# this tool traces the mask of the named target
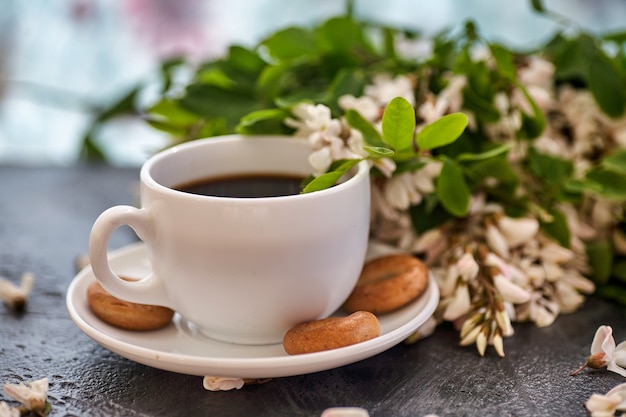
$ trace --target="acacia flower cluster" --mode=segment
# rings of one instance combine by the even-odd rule
[[[390,157],[369,158],[380,175],[372,177],[372,238],[422,257],[435,275],[440,288],[441,300],[435,316],[438,321],[452,321],[460,331],[460,344],[464,346],[474,344],[483,356],[487,346],[492,344],[499,356],[504,356],[503,338],[513,334],[512,321],[531,321],[540,326],[549,326],[559,314],[575,311],[584,301],[583,295],[594,292],[594,284],[583,275],[588,269],[583,239],[591,237],[594,228],[569,205],[562,204],[562,209],[573,232],[567,248],[540,231],[540,222],[550,215],[537,207],[522,217],[507,216],[505,206],[488,200],[485,192],[476,192],[472,196],[469,212],[465,217],[452,219],[421,233],[416,231],[410,210],[435,194],[435,185],[442,166],[439,159],[423,152],[414,170],[396,172],[396,162]],[[438,95],[428,92],[416,103],[414,90],[417,80],[408,76],[375,76],[372,85],[365,87],[363,97],[343,96],[337,100],[342,110],[356,110],[379,130],[385,105],[395,96],[405,97],[414,106],[418,121],[416,133],[426,124],[450,112],[463,111],[462,90],[466,83],[464,76],[450,76],[447,86]],[[367,156],[362,134],[347,123],[345,117],[333,118],[329,108],[321,104],[303,103],[294,107],[293,116],[285,122],[296,129],[295,135],[307,138],[313,147],[310,162],[318,174],[325,172],[334,160]],[[519,78],[526,83],[527,96],[519,89],[497,97],[502,118],[488,128],[494,142],[511,144],[509,160],[512,166],[529,152],[528,145],[515,140],[522,118],[522,112],[529,111],[529,97],[542,106],[551,107],[552,64],[535,57],[520,71]],[[500,178],[487,178],[486,187],[497,188]],[[533,193],[532,187],[520,188],[519,193]]]

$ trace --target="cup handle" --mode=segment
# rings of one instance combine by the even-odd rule
[[[159,277],[152,273],[138,281],[125,281],[113,272],[108,260],[108,243],[113,232],[122,225],[127,225],[131,227],[142,241],[149,243],[154,237],[153,223],[150,214],[144,209],[140,209],[130,206],[116,206],[108,209],[99,216],[92,227],[89,240],[89,256],[92,270],[96,278],[108,292],[119,298],[136,303],[169,306],[169,298],[162,282]]]

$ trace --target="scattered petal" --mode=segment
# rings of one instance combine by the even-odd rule
[[[333,407],[323,411],[320,417],[369,417],[368,411],[362,408],[356,407]]]
[[[31,382],[28,386],[21,382],[18,384],[4,384],[3,388],[7,395],[20,402],[28,410],[37,412],[38,411],[44,411],[46,406],[48,387],[48,378],[45,378]]]
[[[6,402],[2,401],[0,403],[0,417],[18,417],[22,416],[18,408],[10,407]]]
[[[203,380],[203,386],[206,390],[213,391],[225,391],[235,389],[241,389],[244,385],[244,378],[227,377],[205,376]]]

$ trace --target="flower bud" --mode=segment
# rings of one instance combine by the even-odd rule
[[[487,345],[488,335],[488,331],[486,326],[483,326],[476,339],[476,346],[480,356],[484,356]]]
[[[593,369],[600,369],[606,366],[607,366],[608,362],[607,359],[607,355],[603,352],[599,352],[589,356],[587,360],[587,366]]]
[[[466,334],[466,336],[462,338],[460,342],[460,346],[467,346],[475,342],[478,336],[481,331],[481,326],[475,326],[470,332]]]
[[[472,280],[477,276],[480,269],[479,265],[476,261],[471,253],[466,252],[460,257],[456,263],[457,269],[460,276],[463,280],[468,281]]]
[[[505,356],[502,335],[498,332],[497,331],[493,338],[492,342],[495,349],[497,353],[500,357],[504,357]]]
[[[496,254],[505,259],[508,259],[510,256],[509,246],[507,242],[502,234],[497,227],[492,224],[488,224],[486,230],[486,239],[489,246]]]
[[[508,243],[509,247],[516,247],[532,239],[537,233],[539,229],[539,223],[536,219],[530,218],[512,218],[507,216],[503,216],[498,220],[497,225],[507,243]]]
[[[504,300],[516,304],[521,304],[530,301],[530,295],[527,291],[513,283],[501,274],[497,274],[494,278],[494,284]]]
[[[457,288],[451,301],[447,306],[443,314],[443,319],[447,321],[453,321],[466,314],[470,311],[471,305],[469,290],[468,286],[464,284],[460,284]]]

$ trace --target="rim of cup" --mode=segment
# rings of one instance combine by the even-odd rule
[[[181,198],[187,198],[197,200],[209,200],[216,199],[222,201],[230,200],[263,202],[287,199],[302,199],[315,198],[340,192],[345,188],[351,187],[358,179],[369,175],[370,168],[367,160],[362,160],[352,169],[356,171],[346,180],[328,188],[308,193],[301,193],[281,196],[261,197],[230,197],[201,195],[184,192],[162,184],[153,177],[152,171],[161,161],[181,152],[188,152],[195,148],[204,146],[208,142],[226,142],[244,140],[264,141],[275,140],[306,143],[306,139],[302,139],[284,135],[226,135],[214,137],[199,139],[179,144],[158,152],[145,161],[140,170],[140,178],[142,183],[153,190]]]

